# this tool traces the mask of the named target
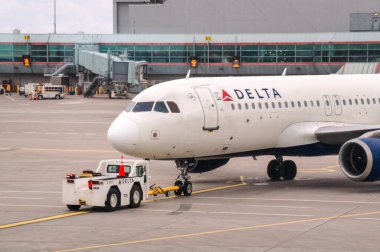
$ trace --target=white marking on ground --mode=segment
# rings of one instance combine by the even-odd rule
[[[194,197],[204,199],[215,199],[234,200],[252,200],[271,201],[280,201],[299,202],[309,202],[328,203],[340,203],[359,204],[380,204],[380,202],[375,202],[357,201],[344,201],[336,200],[338,201],[332,200],[322,200],[302,199],[288,199],[284,198],[280,199],[274,198],[246,198],[226,197],[210,197],[192,196]]]
[[[31,191],[15,190],[1,190],[0,193],[39,193],[56,194],[60,194],[63,192],[57,191]]]
[[[290,214],[278,214],[251,212],[224,212],[204,211],[182,211],[163,209],[136,209],[139,211],[158,212],[167,212],[172,213],[170,212],[185,213],[192,213],[211,214],[216,214],[235,215],[251,215],[270,216],[279,216],[298,217],[312,217],[315,215],[310,215]]]
[[[56,132],[45,132],[46,135],[57,135],[60,133]]]
[[[34,200],[42,200],[47,198],[41,198],[25,197],[13,197],[15,196],[4,197],[0,196],[0,199],[19,199]]]
[[[23,134],[36,134],[36,132],[20,132]]]
[[[4,131],[0,133],[4,134],[14,134],[17,132],[7,131]]]
[[[14,99],[8,96],[4,96],[14,102],[16,102]]]
[[[66,132],[63,134],[68,135],[77,135],[80,133],[74,132]]]
[[[10,204],[0,204],[0,207],[35,207],[52,208],[65,208],[65,206],[61,206],[49,205],[26,205]]]
[[[300,207],[294,206],[289,206],[273,205],[250,205],[248,206],[254,207],[258,207],[273,208],[283,208],[298,209],[309,209],[313,207],[308,207],[304,206]]]

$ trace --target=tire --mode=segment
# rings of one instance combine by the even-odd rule
[[[183,190],[183,194],[186,196],[190,196],[192,193],[192,183],[189,181],[185,181],[184,185],[182,189]]]
[[[175,195],[180,196],[182,193],[183,185],[181,181],[176,181],[174,185],[174,186],[178,186],[179,188],[179,190],[175,190],[174,193]]]
[[[79,205],[67,205],[67,208],[72,211],[78,211],[79,210],[81,206]]]
[[[61,96],[57,95],[56,94],[55,99],[59,100],[61,98],[59,97]]]
[[[283,162],[283,171],[282,178],[285,180],[292,180],[296,177],[297,173],[297,167],[294,161],[290,160],[287,160]]]
[[[139,185],[133,185],[131,190],[130,193],[130,203],[129,207],[132,208],[137,208],[139,207],[142,200],[142,191]]]
[[[43,100],[43,96],[42,95],[38,95],[38,100]]]
[[[280,162],[275,159],[273,159],[268,163],[267,170],[268,177],[273,180],[279,180],[281,178],[280,169]]]
[[[107,199],[105,204],[106,206],[106,210],[109,211],[114,211],[120,208],[120,195],[119,191],[115,188],[110,188],[110,189],[107,195]]]

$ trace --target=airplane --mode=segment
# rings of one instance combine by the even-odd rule
[[[183,183],[189,180],[188,173],[200,173],[213,170],[226,164],[230,158],[250,156],[254,158],[263,155],[271,155],[276,157],[268,163],[267,170],[268,177],[273,180],[293,180],[297,173],[297,165],[290,159],[285,161],[283,156],[318,156],[338,154],[342,171],[350,179],[356,181],[375,181],[380,179],[380,75],[320,75],[314,76],[210,77],[188,78],[170,81],[152,86],[136,96],[112,123],[108,131],[107,139],[116,150],[129,155],[149,160],[174,160],[180,172],[179,177]]]

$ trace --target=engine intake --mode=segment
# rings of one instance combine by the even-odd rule
[[[359,138],[353,139],[345,143],[341,148],[339,152],[339,160],[343,173],[350,179],[356,181],[373,181],[380,180],[380,138],[373,138]]]

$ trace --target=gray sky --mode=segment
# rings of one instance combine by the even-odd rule
[[[56,0],[57,4],[57,33],[77,33],[81,31],[87,33],[112,33],[112,0]],[[54,29],[54,0],[0,0],[0,33],[11,33],[16,27],[23,33],[53,33]]]

